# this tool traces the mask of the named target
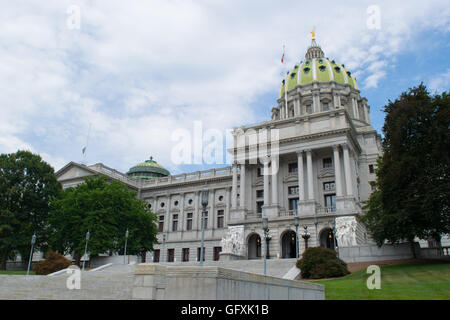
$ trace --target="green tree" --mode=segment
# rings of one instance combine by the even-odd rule
[[[449,212],[450,202],[450,146],[449,139],[450,117],[450,102],[449,95],[445,92],[440,95],[430,95],[425,86],[422,84],[401,94],[400,98],[390,102],[385,107],[386,118],[383,128],[384,137],[383,142],[383,156],[378,161],[377,177],[376,184],[377,190],[372,193],[366,207],[369,211],[363,218],[379,247],[387,240],[394,243],[404,239],[408,240],[412,243],[416,236],[422,239],[433,238],[439,243],[441,235],[450,232],[450,217]]]
[[[20,253],[24,262],[28,261],[30,249],[30,241],[34,231],[37,236],[35,249],[45,249],[47,245],[48,218],[50,202],[61,192],[61,187],[54,173],[54,169],[39,156],[27,151],[19,151],[14,154],[0,154],[0,269],[6,269],[6,262],[8,258],[12,258],[16,253]]]
[[[127,254],[140,254],[144,251],[153,251],[153,244],[157,242],[156,214],[151,213],[144,201],[136,198],[137,193],[129,189],[122,183],[115,181],[108,182],[105,177],[91,178],[86,178],[85,183],[80,184],[74,188],[69,188],[65,190],[60,198],[52,203],[52,208],[49,221],[53,231],[50,242],[52,248],[64,254],[73,254],[78,266],[84,251],[87,231],[91,232],[88,247],[88,253],[93,257],[109,251],[123,253],[125,241],[125,231],[129,229],[129,236],[127,244]]]

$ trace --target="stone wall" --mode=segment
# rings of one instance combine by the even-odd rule
[[[339,258],[347,262],[353,262],[376,261],[383,260],[404,259],[408,259],[413,258],[410,245],[409,243],[403,243],[399,244],[384,244],[381,248],[376,245],[363,245],[351,247],[339,247]]]
[[[154,264],[140,264],[135,267],[134,285],[132,299],[171,300],[321,300],[325,299],[324,289],[322,285],[305,282],[289,280],[217,267],[183,266],[162,266]]]

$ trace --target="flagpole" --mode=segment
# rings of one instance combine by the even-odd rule
[[[89,123],[88,135],[87,136],[86,145],[84,149],[82,150],[84,151],[83,154],[83,164],[86,164],[87,149],[88,147],[89,139],[91,128],[91,123]]]
[[[288,81],[288,76],[286,72],[285,80],[285,118],[289,117],[288,116],[288,110],[287,99]],[[286,68],[285,59],[283,59],[284,71],[285,73],[286,71]],[[285,45],[283,45],[283,58],[285,55]]]

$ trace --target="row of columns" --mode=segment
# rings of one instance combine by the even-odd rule
[[[362,119],[363,116],[365,122],[370,123],[368,107],[364,102],[362,105],[362,110],[365,115],[360,115],[357,99],[356,97],[350,97],[351,105],[351,110],[354,118],[358,119]],[[321,112],[321,101],[319,92],[315,91],[312,95],[312,109],[313,113]],[[301,109],[300,99],[295,97],[292,101],[293,101],[294,112],[294,116],[298,116],[302,114]],[[290,117],[288,111],[286,103],[283,103],[280,107],[280,119],[286,119]],[[334,93],[333,98],[333,103],[335,108],[341,108],[341,99],[340,94]]]
[[[278,160],[266,160],[263,165],[264,193],[264,205],[278,205]],[[240,167],[239,191],[240,191],[239,195],[240,199],[239,203],[239,207],[245,209],[247,204],[246,195],[246,165],[241,163]],[[238,165],[234,164],[232,168],[232,196],[231,205],[233,209],[238,209],[237,201],[238,179]],[[269,192],[269,188],[270,180],[269,179],[273,180],[271,184],[272,188],[271,192]],[[270,193],[272,194],[272,202],[270,202]],[[270,170],[276,170],[271,174]],[[270,169],[269,164],[272,164]]]
[[[297,152],[298,160],[298,171],[299,191],[300,199],[305,200],[314,200],[314,185],[312,161],[312,151],[310,149]],[[342,147],[343,151],[343,155],[345,179],[346,191],[347,196],[353,196],[353,192],[352,175],[351,170],[349,149],[347,145],[343,143]],[[333,148],[333,155],[335,174],[336,197],[343,197],[342,176],[339,149],[339,145],[335,145]],[[306,152],[306,165],[307,177],[308,193],[307,198],[305,193],[304,180],[303,155]]]
[[[315,201],[314,186],[314,178],[313,169],[312,150],[308,149],[297,152],[298,170],[299,192],[300,200]],[[342,147],[343,160],[344,164],[344,176],[347,196],[353,196],[353,188],[349,148],[347,144],[333,146],[333,155],[335,174],[336,197],[340,197],[344,196],[340,152],[340,147]],[[263,165],[264,197],[264,205],[272,204],[273,205],[278,205],[278,160],[266,160]],[[240,164],[240,202],[239,207],[246,208],[246,168],[245,164]],[[232,179],[232,199],[231,204],[233,209],[237,209],[238,172],[238,165],[234,164],[232,170],[233,170]],[[304,168],[304,155],[306,155],[306,178],[308,191],[306,195]],[[276,168],[275,172],[271,175],[269,165],[272,162],[272,169]],[[272,181],[272,191],[269,186],[270,178]],[[270,192],[272,195],[272,199],[270,199]]]

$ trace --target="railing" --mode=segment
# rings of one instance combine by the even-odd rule
[[[290,210],[286,211],[280,211],[279,214],[280,217],[285,216],[296,216],[297,214],[297,210]]]
[[[316,208],[316,212],[319,214],[327,214],[334,213],[336,212],[336,208],[335,206],[332,206],[328,207],[318,207]]]
[[[114,169],[107,167],[100,163],[90,166],[90,168],[106,175],[125,182],[132,185],[139,186],[149,186],[153,185],[166,184],[196,180],[206,179],[211,178],[218,176],[227,176],[232,174],[231,167],[227,167],[216,169],[215,168],[207,170],[168,176],[149,179],[132,179],[128,176]]]
[[[442,247],[442,255],[447,256],[449,256],[450,255],[449,250],[450,252],[450,247],[448,246],[444,247]]]

